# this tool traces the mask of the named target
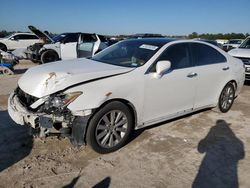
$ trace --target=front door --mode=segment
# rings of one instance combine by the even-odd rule
[[[77,58],[77,44],[79,40],[79,34],[77,33],[69,33],[71,34],[67,34],[67,36],[65,38],[61,43],[61,58],[62,60],[69,59]]]
[[[169,60],[171,63],[171,69],[167,72],[160,78],[156,78],[153,76],[155,73],[155,66],[150,70],[148,74],[145,74],[145,86],[144,107],[144,111],[143,115],[144,123],[148,123],[164,119],[169,116],[170,117],[175,115],[178,113],[182,113],[186,111],[192,110],[194,103],[196,87],[197,78],[192,66],[188,45],[187,43],[181,43],[170,46],[166,49],[157,61],[164,60]]]
[[[95,54],[94,53],[98,51],[99,45],[100,44],[97,44],[98,41],[95,34],[82,33],[80,37],[80,39],[78,43],[77,50],[77,56],[78,58],[85,57],[91,57]]]

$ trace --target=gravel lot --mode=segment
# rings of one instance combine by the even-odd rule
[[[17,125],[9,118],[7,111],[7,97],[16,86],[18,79],[27,68],[36,65],[27,61],[22,61],[16,68],[17,74],[9,76],[0,75],[0,187],[115,187],[177,187],[211,187],[215,188],[232,187],[250,187],[250,84],[246,83],[240,96],[236,99],[232,109],[228,113],[223,114],[207,110],[154,126],[147,129],[136,131],[129,143],[119,151],[105,155],[97,154],[87,147],[74,148],[67,139],[59,140],[55,138],[39,139],[34,139],[28,135],[25,127]]]

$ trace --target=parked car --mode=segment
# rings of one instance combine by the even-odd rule
[[[228,53],[232,56],[238,58],[242,60],[245,65],[245,78],[246,80],[250,80],[250,37],[247,37],[238,48],[230,50]]]
[[[243,41],[242,39],[233,39],[229,40],[226,44],[223,45],[223,50],[227,52],[228,51],[235,48],[238,48]]]
[[[132,39],[119,42],[102,51],[89,59],[84,58],[51,63],[30,68],[19,80],[17,89],[9,96],[8,109],[11,118],[20,125],[28,124],[42,136],[47,135],[54,129],[58,130],[60,134],[68,136],[74,145],[89,144],[96,152],[103,153],[112,152],[122,147],[128,140],[133,130],[145,127],[206,108],[217,107],[222,113],[226,112],[231,108],[235,97],[239,94],[244,82],[244,67],[242,61],[232,57],[222,50],[213,45],[199,41],[152,38],[152,39]]]
[[[130,39],[135,39],[150,38],[164,38],[164,36],[160,34],[146,33],[142,33],[140,34],[136,34],[132,35],[129,37],[127,38]]]
[[[106,38],[104,36],[91,33],[79,33],[81,32],[73,33],[63,33],[52,38],[43,32],[33,26],[29,26],[29,29],[45,42],[41,43],[38,43],[28,47],[26,53],[27,58],[28,58],[35,62],[44,63],[53,62],[53,61],[69,59],[84,57],[90,57],[99,52],[108,46]]]
[[[31,33],[16,33],[9,35],[4,38],[0,38],[0,50],[5,51],[10,50],[14,50],[20,48],[25,48],[35,43],[39,42],[39,38],[35,35]]]
[[[220,48],[222,48],[222,45],[215,40],[202,39],[198,38],[200,39],[195,39],[193,40],[197,40],[209,43],[214,45]]]

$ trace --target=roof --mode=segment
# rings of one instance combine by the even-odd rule
[[[137,42],[135,41],[141,41],[139,42],[155,45],[162,46],[167,43],[177,40],[178,39],[170,38],[143,38],[139,39],[128,39],[125,41],[133,41]]]
[[[22,34],[35,35],[35,34],[27,32],[17,32],[12,34]]]

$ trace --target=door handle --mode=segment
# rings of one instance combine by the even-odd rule
[[[230,69],[228,66],[221,69],[225,71]]]
[[[190,78],[195,77],[199,74],[193,72],[191,73],[190,73],[186,76]]]

